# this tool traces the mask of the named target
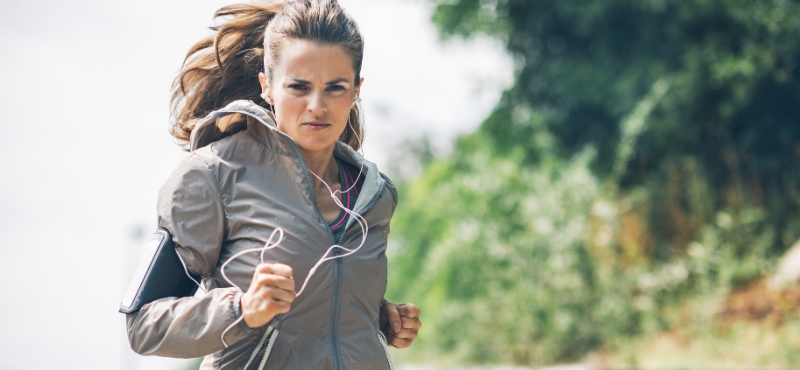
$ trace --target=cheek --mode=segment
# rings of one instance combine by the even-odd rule
[[[305,106],[304,101],[295,97],[289,96],[283,96],[275,100],[275,114],[280,126],[282,122],[285,125],[296,122],[297,120],[304,110]]]
[[[335,102],[331,106],[331,110],[335,117],[337,123],[346,124],[349,118],[352,106],[353,100],[347,97],[335,98]]]

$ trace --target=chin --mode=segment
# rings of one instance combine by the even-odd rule
[[[300,140],[295,142],[299,147],[305,151],[312,152],[316,152],[328,150],[332,148],[335,144],[336,140],[323,140],[308,139],[304,140]]]

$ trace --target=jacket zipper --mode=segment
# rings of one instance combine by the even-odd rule
[[[335,370],[341,370],[342,366],[338,332],[338,326],[340,310],[341,292],[343,281],[343,263],[342,259],[337,259],[333,261],[334,263],[334,273],[335,275],[333,291],[330,326],[331,347],[334,354],[334,366]],[[363,209],[356,213],[362,215],[377,201],[385,185],[385,181],[383,181],[374,196]],[[352,223],[353,217],[351,216],[345,229],[345,233]],[[337,255],[341,253],[341,250],[337,249],[333,252]]]
[[[262,358],[262,360],[258,368],[258,370],[263,370],[269,357],[275,342],[278,334],[278,330],[274,329],[270,339],[266,347],[265,352]]]
[[[343,267],[341,258],[334,261],[334,282],[330,322],[330,328],[331,348],[334,359],[334,370],[341,370],[342,364],[339,342],[338,329],[339,314],[340,309]],[[362,215],[375,204],[385,186],[385,180],[381,179],[382,180],[376,192],[371,200],[357,214]],[[296,143],[292,142],[295,150],[303,165],[304,173],[309,184],[313,184],[307,165]],[[332,243],[336,244],[336,241],[330,229],[324,224],[326,230]],[[318,208],[314,200],[314,207],[318,214],[318,218],[324,221],[324,218]],[[316,194],[313,186],[309,186],[311,190],[312,199],[316,200]],[[345,229],[345,232],[353,222],[353,218],[351,216]],[[335,255],[341,254],[341,250],[337,249],[334,252]],[[390,359],[390,368],[393,369]]]
[[[378,330],[378,336],[381,343],[384,349],[389,367],[390,370],[394,370],[393,361],[389,351],[386,338],[380,330]]]
[[[338,324],[342,277],[341,258],[334,260],[334,282],[330,321],[330,337],[333,360],[335,370],[341,370],[342,366],[341,353],[340,353],[338,333]],[[328,235],[331,243],[336,244],[333,234],[324,221],[324,217],[321,213],[316,203],[316,194],[306,161],[304,159],[296,143],[292,142],[295,151],[303,166],[304,173],[310,189],[314,207],[320,220]],[[341,252],[337,248],[333,253],[337,255]]]
[[[334,262],[334,274],[335,274],[331,313],[331,328],[330,333],[332,354],[334,358],[334,370],[341,370],[342,366],[341,354],[339,346],[338,327],[339,309],[341,298],[342,274],[342,260],[337,258]],[[322,215],[316,203],[316,194],[311,176],[307,164],[302,155],[297,144],[292,140],[290,140],[298,157],[302,163],[305,177],[310,185],[311,195],[314,207],[317,213],[319,220],[322,220],[323,225],[327,232],[332,243],[336,243],[335,239],[332,233],[325,223]],[[385,180],[381,179],[382,180],[377,191],[368,204],[357,213],[362,216],[378,199],[385,186]],[[351,218],[345,228],[345,232],[353,222]],[[254,117],[260,120],[261,118],[251,114],[243,113]],[[338,255],[341,251],[337,248],[334,254]],[[390,360],[390,367],[393,368]],[[234,112],[238,114],[243,112]]]
[[[265,365],[274,344],[278,331],[275,327],[269,326],[267,330],[262,338],[259,342],[254,351],[248,360],[243,369],[243,370],[247,370],[253,362],[257,356],[261,349],[266,347],[262,360],[260,364],[259,369],[263,369]]]
[[[343,273],[342,268],[342,262],[341,258],[334,260],[334,266],[335,276],[332,301],[330,327],[331,346],[334,357],[334,366],[335,370],[341,370],[342,364],[339,342],[338,329],[339,316],[341,296],[342,278]],[[338,255],[340,251],[338,248],[335,253]]]

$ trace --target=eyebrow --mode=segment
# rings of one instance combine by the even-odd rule
[[[343,78],[340,78],[336,79],[326,83],[326,85],[332,85],[337,84],[341,82],[349,82],[347,79]]]
[[[348,82],[350,81],[344,78],[339,78],[334,80],[333,80],[326,83],[326,85],[334,85],[343,82]],[[311,82],[309,81],[297,78],[292,78],[293,81],[297,83],[304,84],[311,84]]]

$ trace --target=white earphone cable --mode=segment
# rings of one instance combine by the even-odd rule
[[[247,249],[239,252],[235,254],[226,260],[221,267],[220,270],[223,277],[229,284],[237,289],[240,293],[244,292],[242,288],[235,284],[225,273],[225,269],[230,262],[244,254],[254,252],[260,252],[260,261],[262,265],[264,263],[263,258],[264,252],[269,249],[271,249],[279,245],[283,238],[284,233],[282,229],[276,227],[271,234],[264,247]],[[225,334],[234,326],[243,320],[244,316],[242,315],[228,326],[221,334],[220,338],[226,349],[228,346],[224,339]],[[273,239],[276,234],[280,234],[277,241],[273,244],[271,244]]]
[[[358,213],[345,207],[336,195],[349,192],[354,188],[363,172],[364,162],[360,160],[360,167],[359,172],[353,182],[353,184],[344,191],[340,190],[335,191],[319,176],[309,169],[310,173],[325,185],[336,205],[354,219],[358,223],[361,230],[362,239],[359,245],[352,250],[338,244],[333,245],[328,248],[326,252],[313,266],[309,271],[299,291],[298,290],[295,297],[299,297],[303,292],[311,278],[315,273],[320,265],[327,261],[345,257],[353,254],[362,248],[366,241],[368,228],[366,220]],[[244,293],[243,289],[230,280],[226,274],[225,269],[230,262],[239,257],[245,254],[253,252],[260,252],[259,262],[264,265],[264,253],[268,250],[277,247],[284,238],[284,231],[280,228],[275,228],[264,246],[260,248],[254,248],[243,250],[233,255],[224,262],[220,269],[223,277],[230,285],[236,288],[240,293]],[[243,314],[227,327],[222,333],[220,338],[226,349],[228,346],[224,339],[225,334],[234,326],[243,320]],[[363,157],[363,146],[361,146],[361,140],[358,134],[350,125],[350,119],[348,115],[348,122],[347,126],[352,130],[356,137],[362,150]],[[335,248],[346,251],[346,253],[342,254],[329,256]],[[360,103],[361,99],[357,97],[353,104]],[[279,233],[278,239],[273,244],[273,238]],[[275,115],[274,109],[271,104],[273,116]],[[262,96],[266,95],[266,91]]]

